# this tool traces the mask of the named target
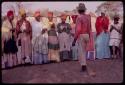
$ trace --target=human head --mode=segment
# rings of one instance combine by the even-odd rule
[[[76,24],[76,20],[78,15],[73,15],[71,16],[74,24],[75,22]]]
[[[77,8],[78,13],[81,14],[85,13],[86,9],[85,4],[83,3],[79,3],[79,6]]]
[[[19,13],[22,19],[26,19],[26,13],[25,8],[24,10],[23,8],[19,10]]]
[[[120,16],[116,15],[114,17],[114,23],[117,24],[118,23],[120,18],[118,17]]]
[[[65,23],[67,17],[68,16],[64,13],[61,14],[61,19],[62,23]]]
[[[39,22],[40,22],[40,18],[41,16],[40,11],[36,11],[34,15],[35,19]]]
[[[53,12],[48,12],[48,17],[49,21],[52,21],[53,19]]]
[[[55,29],[55,24],[54,23],[51,25],[51,29]]]
[[[8,19],[12,21],[14,18],[14,14],[12,10],[9,10],[7,13],[7,15]]]
[[[101,16],[105,16],[106,11],[104,10],[101,11]]]

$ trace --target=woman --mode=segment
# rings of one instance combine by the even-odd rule
[[[97,35],[96,41],[95,45],[96,43],[96,58],[99,59],[110,58],[110,50],[108,45],[109,41],[109,33],[108,33],[109,19],[105,16],[105,12],[103,10],[101,13],[101,16],[97,17],[96,24],[95,23],[96,29],[96,33],[97,33],[96,37]]]
[[[115,16],[114,18],[114,22],[115,23],[111,24],[110,33],[110,38],[109,45],[111,54],[111,58],[116,58],[121,55],[118,55],[118,52],[120,51],[120,47],[119,49],[120,45],[120,44],[122,37],[121,35],[123,34],[121,34],[122,32],[121,28],[122,30],[122,25],[123,24],[119,23],[119,18],[120,20],[119,16]]]
[[[71,29],[70,24],[66,23],[65,23],[67,15],[66,14],[62,14],[61,17],[61,21],[62,19],[61,24],[60,22],[57,26],[57,30],[59,35],[58,34],[59,40],[60,54],[61,61],[68,60],[70,60],[70,56],[71,58],[70,53],[70,31]]]
[[[37,42],[36,41],[36,37],[37,39],[39,35],[40,35],[43,28],[42,21],[41,23],[41,18],[40,11],[36,11],[34,15],[35,18],[31,25],[32,25],[32,64],[41,64],[43,63],[39,61],[42,61],[39,59],[41,59],[37,52],[35,51],[39,48],[37,47],[35,47],[35,43],[39,43]]]
[[[3,48],[2,46],[3,50],[2,48],[3,52],[3,60],[5,64],[5,68],[12,67],[17,65],[17,58],[16,54],[18,50],[17,48],[16,41],[16,36],[15,29],[16,25],[14,24],[16,24],[16,20],[14,18],[14,14],[12,10],[11,10],[7,12],[7,20],[4,21],[2,25],[2,38],[3,46],[2,44]]]
[[[20,39],[19,39],[18,40],[18,44],[22,45],[21,46],[21,61],[22,59],[25,63],[29,63],[30,65],[31,61],[31,46],[32,32],[32,28],[30,22],[26,20],[26,13],[24,9],[20,9],[19,14],[20,12],[21,18],[21,19],[17,21],[16,29],[17,37],[19,38],[18,35],[19,37],[20,35]]]

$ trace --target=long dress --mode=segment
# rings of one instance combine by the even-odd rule
[[[43,27],[42,23],[35,20],[32,22],[32,64],[40,64],[39,61],[40,61],[38,57],[41,57],[37,55],[39,54],[36,52],[36,49],[39,49],[34,46],[35,42],[37,43],[36,38],[38,38],[38,37],[41,33]]]
[[[60,53],[60,57],[61,61],[66,60],[70,60],[71,59],[70,52],[71,48],[70,50],[70,30],[71,28],[69,24],[67,23],[59,23],[57,26],[57,28],[59,35],[58,34],[59,41]]]
[[[20,53],[21,57],[21,61],[24,61],[26,63],[31,63],[31,52],[32,54],[31,50],[32,46],[31,44],[32,32],[32,28],[29,21],[25,20],[25,21],[21,19],[21,21],[20,19],[17,23],[16,30],[18,36],[20,36],[20,39],[17,40],[19,40],[18,43],[20,42],[21,46],[21,55]]]
[[[97,59],[110,58],[110,54],[109,43],[108,45],[109,41],[109,36],[108,29],[109,23],[109,19],[106,17],[99,16],[96,21],[96,32],[97,34],[96,41],[95,45],[96,43],[96,57]],[[104,32],[106,29],[107,32],[106,33]]]
[[[3,55],[2,62],[3,68],[15,66],[17,65],[17,58],[16,54],[18,50],[17,47],[15,37],[16,37],[15,34],[15,27],[16,25],[15,26],[16,22],[15,18],[12,22],[12,24],[7,20],[9,19],[5,20],[2,24],[2,49]],[[9,31],[12,30],[14,31]]]
[[[34,64],[39,64],[48,63],[48,34],[46,33],[42,34],[40,34],[36,39],[35,37],[34,50],[35,48],[34,52],[35,50],[35,54],[34,57],[35,55]],[[37,62],[36,63],[36,61],[37,61]]]
[[[110,58],[110,50],[108,45],[109,41],[109,34],[107,33],[102,32],[98,37],[97,35],[96,42],[96,57],[97,59]]]
[[[53,60],[57,62],[60,62],[59,49],[59,43],[57,35],[59,34],[54,30],[56,29],[52,29],[48,31],[48,44],[49,52],[48,56],[50,61]]]

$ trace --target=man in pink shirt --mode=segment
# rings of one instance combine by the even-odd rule
[[[77,39],[78,41],[78,53],[79,57],[78,55],[79,61],[82,67],[82,71],[87,71],[86,56],[87,50],[86,52],[86,47],[89,40],[91,29],[91,17],[90,16],[85,14],[86,8],[84,4],[85,3],[80,3],[77,9],[79,14],[79,15],[76,20],[76,31],[74,40],[72,44],[74,46]]]

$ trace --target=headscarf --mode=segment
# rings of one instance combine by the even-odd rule
[[[23,8],[19,10],[19,13],[22,17],[22,15],[26,14],[25,8],[24,10]]]
[[[36,11],[34,15],[34,17],[37,17],[41,15],[40,12],[41,11]]]
[[[75,21],[76,23],[76,19],[78,15],[73,15],[71,16],[74,23]]]
[[[11,10],[10,9],[7,13],[7,17],[15,15],[14,14],[12,10]]]

